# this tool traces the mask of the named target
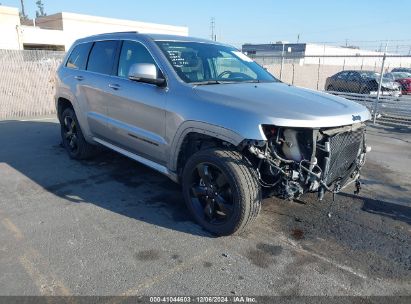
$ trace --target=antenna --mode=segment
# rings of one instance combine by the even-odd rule
[[[215,28],[215,17],[212,17],[210,21],[210,26],[211,34],[210,36],[211,40],[216,41]]]

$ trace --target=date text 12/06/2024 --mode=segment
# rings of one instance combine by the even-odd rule
[[[174,296],[176,297],[168,296],[164,297],[159,296],[155,297],[150,297],[149,299],[151,303],[259,303],[255,297],[243,296],[229,296],[231,297],[225,296],[199,296],[195,297],[181,296]]]

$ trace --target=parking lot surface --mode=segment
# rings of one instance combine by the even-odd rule
[[[337,196],[334,205],[329,195],[321,203],[313,196],[306,197],[306,205],[272,198],[265,200],[262,212],[256,224],[244,235],[217,238],[203,230],[193,222],[186,210],[179,187],[165,177],[133,161],[112,152],[104,151],[92,160],[79,162],[70,159],[60,145],[59,126],[53,117],[26,121],[0,121],[0,295],[364,295],[411,295],[411,130],[378,126],[369,128],[368,139],[373,149],[365,166],[363,191],[358,196],[352,195],[352,188]]]

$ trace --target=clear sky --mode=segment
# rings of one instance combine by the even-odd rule
[[[63,0],[59,1],[43,0],[47,15],[63,11],[134,20],[188,26],[190,35],[201,37],[210,37],[210,17],[215,17],[217,35],[219,40],[239,46],[243,43],[266,43],[281,40],[296,42],[299,33],[301,42],[329,42],[335,44],[344,44],[348,39],[348,44],[357,45],[372,49],[378,48],[382,41],[389,40],[389,51],[393,51],[398,46],[402,51],[407,53],[411,45],[411,0],[287,0],[257,0],[253,1],[235,0],[206,0],[202,1],[176,0],[161,0],[143,1],[121,0]],[[35,4],[36,0],[25,0],[26,11],[30,17],[34,17],[36,8]],[[3,5],[20,7],[20,0],[0,0]]]

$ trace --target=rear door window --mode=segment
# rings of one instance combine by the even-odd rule
[[[74,47],[74,48],[70,55],[66,64],[66,67],[74,69],[78,69],[83,70],[86,68],[87,60],[92,43],[83,43]]]
[[[350,72],[348,76],[348,80],[351,81],[359,81],[360,77],[359,73],[355,72]]]
[[[349,72],[342,72],[337,75],[337,79],[344,80],[346,80],[348,76]]]
[[[113,71],[113,67],[115,60],[117,49],[119,42],[117,41],[100,41],[94,43],[93,47],[90,54],[87,66],[87,70],[90,71],[103,74],[111,75]]]

